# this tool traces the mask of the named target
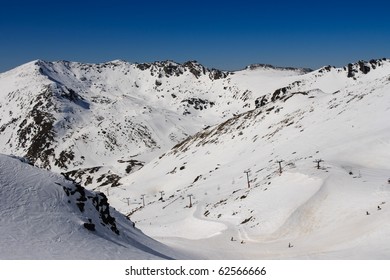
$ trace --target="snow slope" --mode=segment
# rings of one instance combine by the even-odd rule
[[[388,259],[390,255],[390,200],[390,162],[390,123],[390,64],[385,60],[370,71],[362,67],[369,64],[360,63],[340,69],[327,67],[305,75],[302,79],[263,97],[257,102],[258,108],[238,115],[218,125],[205,129],[177,145],[171,150],[122,180],[123,189],[115,190],[110,199],[120,211],[130,214],[148,234],[168,244],[182,248],[192,248],[199,253],[204,252],[205,257],[222,258],[297,258]],[[134,204],[129,206],[123,202],[122,197],[134,198]],[[139,208],[141,194],[145,195],[146,207]],[[244,171],[249,171],[250,188]],[[278,161],[281,161],[282,172],[280,175]],[[316,160],[322,160],[318,170]]]
[[[90,192],[59,175],[33,167],[17,159],[0,154],[0,195],[1,199],[0,210],[0,249],[0,259],[160,259],[185,258],[185,255],[178,253],[146,236],[138,229],[133,228],[130,220],[109,206],[104,195]],[[93,228],[87,229],[88,225]]]

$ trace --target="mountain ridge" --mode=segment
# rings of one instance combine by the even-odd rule
[[[1,127],[2,134],[9,133],[8,137],[3,139],[3,153],[7,150],[20,156],[25,156],[39,166],[60,171],[71,171],[82,164],[84,168],[92,168],[101,163],[84,164],[86,155],[75,156],[75,150],[82,150],[83,142],[87,137],[100,138],[104,146],[99,147],[101,157],[114,151],[119,144],[121,153],[132,150],[131,156],[149,151],[152,155],[161,150],[166,149],[198,130],[245,109],[252,106],[246,99],[250,92],[246,89],[241,89],[227,80],[231,73],[207,68],[194,61],[179,64],[171,61],[166,61],[147,64],[133,64],[122,61],[116,61],[99,64],[86,64],[66,61],[50,62],[36,60],[14,69],[1,75],[1,87],[4,98]],[[85,118],[93,118],[96,126],[106,126],[98,134],[91,132],[75,134],[74,130],[81,125],[81,130],[88,130],[83,123]],[[106,110],[107,106],[130,116],[124,123],[113,120],[116,112],[110,112],[111,123],[107,121],[107,117],[97,111]],[[113,131],[111,122],[131,129],[129,136],[118,142],[122,138],[119,131]],[[172,124],[167,127],[169,133],[159,132],[159,128],[152,127],[158,118]],[[139,113],[152,115],[152,119],[147,124],[143,118],[134,122],[130,118],[137,118]],[[4,108],[16,100],[17,110],[13,115]],[[113,104],[125,100],[134,113]],[[221,100],[221,106],[215,112],[217,98]],[[243,105],[229,106],[237,101]],[[115,160],[128,161],[129,158],[118,158]],[[139,158],[137,162],[145,162],[146,158]],[[200,120],[206,113],[208,120]],[[171,78],[178,80],[171,83]]]

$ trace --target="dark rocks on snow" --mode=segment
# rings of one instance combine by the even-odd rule
[[[118,230],[116,225],[115,218],[110,215],[110,209],[106,195],[103,193],[98,193],[97,195],[92,198],[92,202],[95,208],[100,214],[100,216],[102,220],[105,225],[110,226],[110,229],[115,233],[119,235],[119,230]]]
[[[98,183],[103,182],[98,186],[103,186],[110,185],[111,187],[115,187],[121,185],[121,183],[119,183],[119,180],[122,178],[118,175],[116,174],[102,174],[97,180]]]
[[[330,72],[333,67],[334,69],[334,67],[329,65],[327,66],[326,66],[322,68],[318,71],[319,73]]]
[[[55,159],[55,165],[63,169],[65,169],[67,168],[67,164],[69,164],[73,161],[74,157],[74,152],[70,150],[68,151],[64,150],[63,152],[62,150],[58,158]]]
[[[150,68],[151,66],[151,64],[147,63],[143,63],[141,64],[137,64],[136,67],[141,70],[144,71]]]
[[[350,78],[354,77],[355,75],[354,71],[355,73],[355,70],[353,68],[353,64],[349,63],[347,67],[348,71],[347,77]]]
[[[364,61],[359,61],[358,63],[360,71],[364,74],[366,74],[371,70],[369,66],[367,65],[366,64]]]
[[[222,70],[212,69],[211,69],[209,74],[209,78],[212,80],[224,79],[225,78],[229,75],[229,73],[221,71]]]
[[[244,224],[250,221],[253,217],[253,216],[250,217],[241,222],[241,224]]]
[[[190,71],[196,78],[199,78],[202,74],[205,75],[206,73],[206,68],[198,63],[197,61],[188,61],[183,64],[183,68],[184,67]]]
[[[262,107],[267,104],[268,100],[267,101],[267,96],[265,95],[261,97],[260,97],[255,100],[255,107],[258,108]]]
[[[84,212],[84,206],[85,206],[83,202],[77,202],[76,204],[80,211],[80,212]]]
[[[107,197],[104,193],[99,193],[95,194],[93,193],[90,195],[86,196],[86,192],[84,188],[80,185],[74,183],[72,187],[62,186],[65,193],[69,197],[77,195],[77,197],[75,197],[76,205],[81,212],[85,212],[85,205],[90,202],[94,208],[99,214],[101,220],[101,224],[110,228],[110,230],[119,235],[119,231],[117,227],[115,218],[110,214],[110,208]],[[95,224],[89,223],[84,224],[85,227],[90,230],[95,230]],[[59,183],[56,184],[60,185]]]
[[[85,223],[83,224],[85,228],[91,231],[95,231],[95,224],[92,223],[91,219],[87,219],[90,221],[87,223]]]
[[[187,107],[192,107],[196,110],[200,110],[207,109],[209,105],[210,107],[210,108],[214,106],[215,104],[215,103],[208,100],[203,99],[199,98],[191,98],[180,101],[183,103],[187,103]]]
[[[53,95],[52,89],[48,85],[36,98],[34,107],[27,115],[27,119],[32,119],[32,122],[23,121],[20,126],[20,128],[17,132],[19,139],[19,145],[23,148],[28,147],[27,150],[26,156],[31,162],[35,163],[38,159],[42,162],[40,167],[46,168],[50,168],[50,162],[49,157],[54,156],[54,149],[50,147],[54,141],[55,132],[54,131],[54,123],[55,119],[50,112],[53,110],[54,105],[51,100]]]

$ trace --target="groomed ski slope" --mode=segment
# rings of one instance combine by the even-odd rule
[[[253,192],[253,197],[246,206],[257,210],[259,223],[252,227],[244,227],[234,217],[212,222],[203,215],[206,204],[201,202],[195,204],[191,210],[184,210],[179,219],[173,223],[149,225],[146,223],[154,219],[140,220],[140,226],[151,236],[170,246],[187,250],[209,259],[388,259],[390,255],[390,226],[388,221],[390,216],[390,187],[382,183],[386,180],[387,170],[367,169],[358,167],[361,177],[354,178],[347,174],[345,168],[334,165],[332,171],[335,175],[322,179],[312,179],[298,172],[287,172],[275,180],[273,188],[265,195]],[[226,205],[225,212],[235,213],[236,205]],[[306,173],[310,170],[301,170]],[[320,174],[312,174],[320,177]]]

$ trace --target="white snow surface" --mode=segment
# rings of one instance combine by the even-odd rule
[[[110,207],[110,214],[115,217],[119,236],[103,223],[100,215],[88,197],[94,197],[94,193],[86,191],[87,199],[83,213],[76,205],[76,200],[64,192],[63,186],[73,189],[74,185],[71,181],[67,181],[60,175],[34,167],[22,162],[18,159],[0,154],[0,195],[1,199],[0,210],[0,237],[0,259],[161,259],[186,258],[187,257],[144,235],[140,230],[132,227],[132,222]],[[83,225],[89,222],[89,218],[96,225],[96,231],[88,231]]]
[[[0,75],[0,136],[1,152],[30,158],[35,165],[61,172],[75,170],[82,171],[78,180],[88,188],[103,191],[116,209],[131,218],[144,233],[189,257],[207,259],[390,259],[390,126],[390,60],[381,59],[368,62],[360,61],[342,68],[326,67],[310,72],[303,69],[280,68],[258,65],[230,73],[207,69],[194,62],[181,65],[170,61],[151,64],[135,64],[119,61],[96,65],[71,62],[51,62],[35,61]],[[42,140],[40,123],[43,118],[54,125],[53,133]],[[113,183],[105,180],[114,174],[123,178]],[[73,154],[73,158],[60,156],[64,151]],[[245,171],[249,172],[249,188]],[[282,174],[277,162],[281,160]],[[322,160],[317,168],[315,160]]]

